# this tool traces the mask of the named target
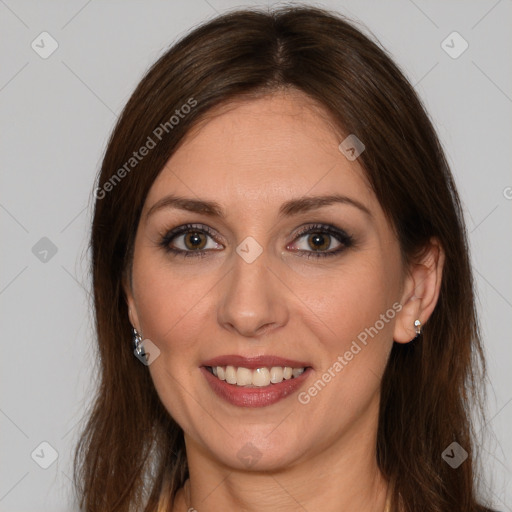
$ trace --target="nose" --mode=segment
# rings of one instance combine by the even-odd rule
[[[233,255],[234,260],[232,269],[223,281],[217,315],[219,324],[226,329],[245,337],[256,337],[283,326],[288,322],[289,314],[288,289],[276,276],[277,271],[263,252],[253,263],[248,263],[238,255]]]

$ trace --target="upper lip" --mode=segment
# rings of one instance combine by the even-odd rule
[[[208,360],[202,363],[202,366],[207,366],[211,367],[220,366],[229,366],[242,367],[250,369],[255,369],[265,367],[282,367],[303,368],[310,367],[309,363],[271,355],[263,355],[252,357],[246,357],[238,355],[223,355]]]

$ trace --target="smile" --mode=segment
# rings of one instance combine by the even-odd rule
[[[279,367],[273,366],[256,368],[252,370],[245,367],[226,365],[228,366],[202,366],[200,369],[210,388],[220,399],[236,407],[251,408],[270,406],[299,391],[313,370],[311,367]]]
[[[280,366],[264,367],[253,369],[229,365],[227,366],[209,366],[205,368],[220,380],[235,386],[248,387],[265,387],[274,384],[278,384],[284,381],[299,377],[305,371],[305,367],[295,368],[287,366]]]

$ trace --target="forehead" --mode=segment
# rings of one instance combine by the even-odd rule
[[[324,108],[300,91],[284,91],[257,98],[233,101],[211,110],[186,136],[179,148],[169,160],[151,188],[145,203],[149,206],[165,194],[172,193],[205,199],[213,199],[226,205],[281,202],[292,197],[333,193],[356,196],[359,201],[375,206],[376,199],[368,184],[364,171],[357,160],[349,161],[339,149],[339,145],[345,136]]]

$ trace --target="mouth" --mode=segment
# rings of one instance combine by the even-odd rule
[[[226,365],[228,366],[205,366],[206,370],[208,371],[218,379],[234,386],[253,388],[259,388],[268,386],[278,384],[284,381],[296,378],[303,374],[308,367],[299,367],[281,366],[263,367],[252,369],[241,366]]]
[[[293,394],[302,386],[313,370],[312,366],[306,362],[271,356],[261,356],[249,358],[236,355],[218,357],[204,362],[200,368],[209,386],[218,397],[238,407],[261,407],[271,405]]]

